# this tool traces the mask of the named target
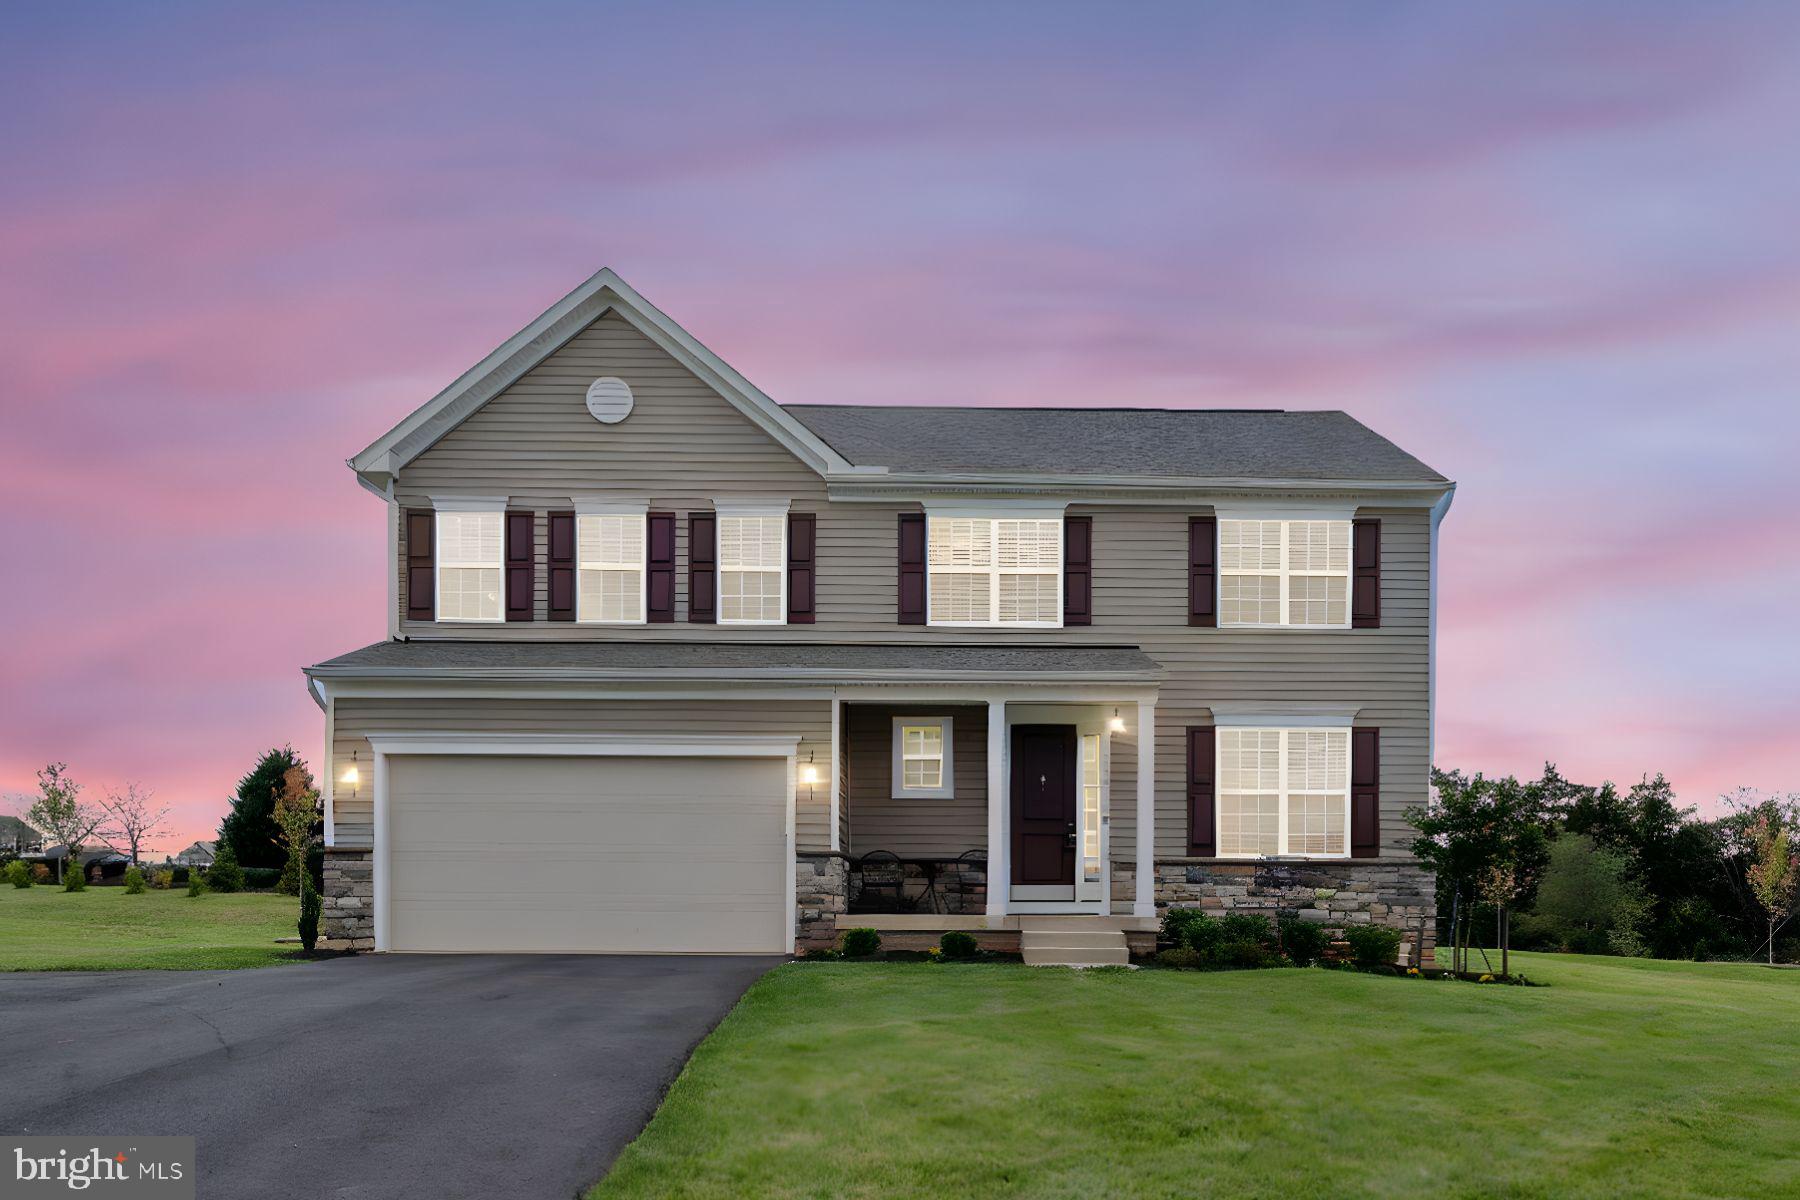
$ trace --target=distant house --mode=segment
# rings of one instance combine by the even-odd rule
[[[38,853],[43,849],[44,840],[43,835],[19,818],[12,816],[0,816],[0,854],[22,855]]]
[[[210,868],[213,864],[216,850],[216,841],[197,841],[176,855],[174,860],[177,864],[192,867]]]

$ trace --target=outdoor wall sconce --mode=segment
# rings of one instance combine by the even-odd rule
[[[1124,733],[1126,730],[1126,724],[1116,706],[1108,723],[1108,728],[1110,732],[1117,733]]]

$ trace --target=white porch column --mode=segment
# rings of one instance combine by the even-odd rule
[[[1155,706],[1153,701],[1140,700],[1138,704],[1137,731],[1138,758],[1137,773],[1136,861],[1133,916],[1152,918],[1155,914],[1154,891],[1155,797]]]
[[[987,784],[988,814],[987,835],[986,914],[990,917],[1005,916],[1010,888],[1010,869],[1009,808],[1007,799],[1005,701],[998,698],[988,699]]]

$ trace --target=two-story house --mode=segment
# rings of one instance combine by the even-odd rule
[[[348,463],[386,510],[388,639],[306,670],[325,719],[326,936],[338,944],[397,951],[780,952],[831,942],[844,924],[877,924],[897,937],[968,927],[990,944],[1091,946],[1100,962],[1149,945],[1160,905],[1298,909],[1311,920],[1388,922],[1429,951],[1434,883],[1408,852],[1407,808],[1425,803],[1431,750],[1436,535],[1454,489],[1446,478],[1340,411],[779,406],[609,271],[600,271]]]

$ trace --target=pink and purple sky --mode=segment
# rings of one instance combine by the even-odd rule
[[[211,834],[237,778],[264,748],[287,741],[316,762],[323,730],[298,668],[384,636],[381,509],[341,463],[597,267],[607,264],[782,401],[1346,408],[1461,483],[1443,541],[1439,763],[1530,772],[1547,759],[1592,782],[1664,771],[1691,804],[1736,787],[1800,789],[1800,498],[1800,11],[1791,5],[905,5],[586,5],[312,6],[280,16],[241,5],[14,5],[0,52],[0,540],[0,796],[30,791],[36,766],[61,759],[94,791],[135,778],[177,809],[165,850]]]

